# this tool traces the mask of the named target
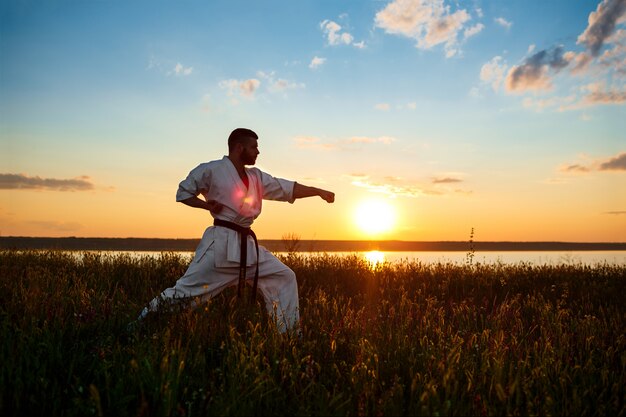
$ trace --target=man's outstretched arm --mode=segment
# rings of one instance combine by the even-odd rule
[[[335,198],[335,194],[329,191],[313,187],[303,185],[296,182],[294,185],[293,194],[294,199],[304,198],[309,197],[318,196],[320,197],[329,203],[333,203]]]

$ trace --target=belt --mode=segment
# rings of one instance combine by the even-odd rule
[[[231,229],[239,233],[240,237],[240,263],[239,268],[238,293],[238,298],[241,298],[245,283],[247,267],[247,237],[252,236],[255,243],[257,257],[255,274],[253,284],[253,291],[251,297],[251,303],[255,302],[259,272],[258,259],[259,261],[259,248],[257,238],[251,228],[241,226],[235,223],[219,219],[214,219],[214,225]]]

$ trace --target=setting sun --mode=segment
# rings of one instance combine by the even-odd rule
[[[395,209],[388,202],[381,200],[369,200],[361,202],[357,207],[355,214],[355,222],[359,229],[363,232],[370,235],[378,234],[391,231],[394,227],[396,218]]]

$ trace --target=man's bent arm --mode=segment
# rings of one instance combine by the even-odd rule
[[[216,213],[220,212],[222,208],[221,204],[215,201],[209,200],[211,201],[206,201],[201,199],[196,196],[179,201],[182,203],[191,207],[204,209],[209,210]]]
[[[303,185],[296,182],[294,185],[293,194],[294,199],[304,198],[309,197],[318,196],[330,203],[334,202],[335,194],[329,191],[313,187]]]

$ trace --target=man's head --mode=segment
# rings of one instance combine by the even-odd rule
[[[232,131],[228,139],[229,156],[240,161],[245,165],[254,165],[256,158],[259,153],[258,148],[258,135],[252,130],[244,128],[238,128]]]

